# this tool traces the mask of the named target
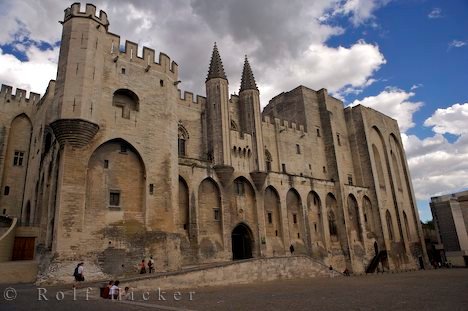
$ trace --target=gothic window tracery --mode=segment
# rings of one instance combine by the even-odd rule
[[[184,126],[180,123],[179,122],[178,131],[178,152],[179,156],[186,156],[186,148],[187,140],[189,139],[189,135],[188,132]]]

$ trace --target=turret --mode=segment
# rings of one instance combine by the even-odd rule
[[[265,160],[262,127],[259,92],[251,67],[246,55],[243,69],[239,94],[239,103],[241,127],[241,132],[249,133],[252,137],[253,146],[252,147],[254,159],[257,159],[256,164],[256,170],[250,173],[258,189],[260,190],[266,177],[265,170]]]
[[[223,183],[227,183],[233,170],[231,166],[229,114],[229,95],[228,83],[220,55],[215,42],[212,54],[208,75],[206,81],[206,117],[208,157],[214,164],[218,168],[217,173]]]
[[[79,3],[75,3],[65,10],[60,52],[59,56],[55,98],[54,104],[58,107],[59,119],[54,121],[51,125],[57,138],[61,144],[69,143],[76,147],[85,146],[94,136],[98,130],[95,102],[96,98],[99,75],[97,72],[102,72],[103,61],[102,50],[104,43],[102,36],[107,30],[109,24],[106,13],[102,11],[96,17],[96,7],[91,4],[86,4],[85,11],[81,12]]]

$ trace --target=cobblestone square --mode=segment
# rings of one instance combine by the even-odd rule
[[[441,269],[437,270],[362,276],[286,280],[270,282],[230,286],[172,290],[168,291],[155,289],[148,292],[134,291],[134,301],[107,301],[98,297],[98,291],[96,287],[90,291],[89,300],[85,300],[85,289],[79,289],[74,301],[71,289],[61,287],[47,288],[47,301],[38,301],[38,290],[31,286],[11,286],[17,290],[17,299],[8,302],[3,295],[0,302],[0,310],[99,310],[270,310],[452,310],[468,310],[468,269]],[[57,301],[55,294],[59,291],[65,291],[63,300]],[[5,294],[5,285],[0,290]],[[188,297],[192,291],[192,300]],[[143,295],[149,299],[144,301]]]

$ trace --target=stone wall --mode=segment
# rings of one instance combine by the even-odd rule
[[[306,256],[294,256],[292,257],[280,257],[249,260],[234,262],[230,264],[212,267],[207,267],[190,271],[171,274],[159,277],[155,277],[137,280],[127,280],[125,284],[135,289],[139,290],[143,289],[152,290],[159,288],[166,290],[173,289],[193,288],[205,286],[223,286],[231,284],[241,284],[257,282],[263,282],[284,279],[324,277],[330,277],[330,272],[326,266],[317,262]],[[339,275],[335,271],[334,275]]]
[[[8,285],[20,283],[33,283],[36,279],[38,271],[38,266],[37,261],[33,260],[28,261],[18,261],[0,262],[0,271],[2,271],[2,276],[0,279],[0,284],[8,284]]]

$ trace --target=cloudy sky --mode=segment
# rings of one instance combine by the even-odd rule
[[[343,100],[346,105],[362,104],[379,110],[397,119],[400,125],[421,217],[424,221],[431,218],[428,202],[431,196],[453,192],[468,188],[468,11],[468,2],[464,0],[439,1],[431,0],[215,0],[171,0],[149,1],[97,0],[94,4],[108,13],[111,32],[121,35],[122,42],[127,39],[166,53],[178,63],[182,82],[181,88],[204,96],[204,85],[213,43],[217,42],[229,80],[231,93],[237,93],[244,55],[248,54],[261,94],[262,107],[266,105],[272,96],[301,84],[316,89],[327,88],[331,94]],[[57,0],[24,1],[20,0],[0,0],[0,11],[0,82],[43,94],[49,79],[55,79],[61,29],[58,21],[63,19],[63,11],[72,2]]]

